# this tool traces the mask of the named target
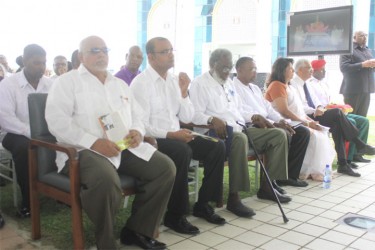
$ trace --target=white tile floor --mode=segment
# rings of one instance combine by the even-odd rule
[[[371,164],[359,164],[362,177],[358,178],[350,177],[334,173],[334,179],[331,188],[327,190],[321,188],[321,183],[309,181],[309,186],[305,188],[285,187],[294,200],[288,204],[282,205],[289,222],[284,224],[279,209],[276,203],[269,201],[259,200],[254,196],[243,201],[257,212],[253,219],[239,218],[223,208],[216,211],[227,220],[227,224],[223,226],[217,226],[209,223],[202,219],[190,216],[188,220],[201,229],[201,234],[194,236],[178,234],[162,225],[159,240],[167,244],[169,249],[181,249],[188,250],[211,249],[215,250],[270,249],[285,250],[302,249],[319,250],[352,249],[375,250],[375,233],[336,223],[335,221],[347,213],[354,213],[375,218],[375,159]],[[0,249],[54,249],[53,245],[40,247],[40,241],[31,241],[29,232],[22,232],[9,222],[0,234]],[[124,246],[119,243],[120,249],[140,249],[134,246]]]
[[[334,178],[331,189],[326,190],[321,188],[321,183],[310,181],[307,188],[286,187],[288,193],[292,195],[293,201],[283,206],[284,211],[289,220],[288,224],[284,224],[277,204],[268,201],[258,200],[255,196],[244,200],[246,204],[254,209],[257,214],[251,219],[247,219],[236,217],[224,208],[216,211],[222,216],[226,218],[227,224],[223,226],[216,226],[208,223],[202,219],[191,217],[187,219],[200,228],[201,234],[194,236],[182,235],[163,227],[159,240],[168,244],[168,249],[234,249],[238,250],[245,249],[285,249],[289,250],[298,249],[327,249],[331,250],[340,249],[375,249],[375,233],[369,232],[334,222],[347,213],[355,213],[375,218],[375,163],[370,164],[360,164],[359,172],[363,174],[361,178],[350,177],[334,173]],[[120,249],[139,249],[137,248],[123,247]]]

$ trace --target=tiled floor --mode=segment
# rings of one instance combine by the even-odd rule
[[[292,195],[293,201],[283,206],[284,211],[289,220],[288,224],[284,224],[277,204],[262,200],[258,200],[255,196],[244,200],[246,204],[254,209],[257,214],[252,219],[238,218],[224,208],[217,211],[226,219],[228,223],[223,226],[216,226],[194,217],[189,217],[190,221],[201,229],[201,234],[194,236],[188,236],[176,233],[162,226],[159,240],[166,243],[169,249],[215,249],[219,250],[226,249],[265,249],[289,250],[298,249],[327,249],[331,250],[340,249],[375,249],[375,233],[369,232],[334,222],[347,213],[354,213],[375,218],[375,163],[360,165],[359,173],[363,174],[361,178],[350,177],[334,173],[334,179],[330,189],[321,189],[321,183],[309,181],[310,185],[306,188],[286,187],[288,194]],[[0,231],[0,249],[52,249],[53,245],[40,247],[40,242],[28,240],[30,233],[19,231],[11,221],[7,221],[6,227]],[[137,249],[139,248],[121,246],[120,249]]]

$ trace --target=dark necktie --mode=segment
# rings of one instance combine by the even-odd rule
[[[303,87],[305,94],[306,99],[308,104],[310,107],[315,109],[315,106],[313,102],[310,94],[308,89],[306,85],[306,83],[304,83]]]

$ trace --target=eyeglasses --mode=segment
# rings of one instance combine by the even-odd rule
[[[91,48],[91,49],[86,52],[88,52],[94,55],[96,55],[100,53],[101,52],[105,53],[103,54],[109,54],[107,53],[111,50],[109,48],[105,47],[101,48]]]
[[[173,54],[174,51],[176,51],[172,48],[168,49],[166,49],[161,51],[155,52],[157,51],[153,52],[151,52],[155,54],[168,55]]]

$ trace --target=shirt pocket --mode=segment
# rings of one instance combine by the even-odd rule
[[[163,103],[161,97],[155,97],[150,100],[150,110],[152,114],[159,113],[164,112],[162,111],[166,108],[164,106],[163,108]]]

